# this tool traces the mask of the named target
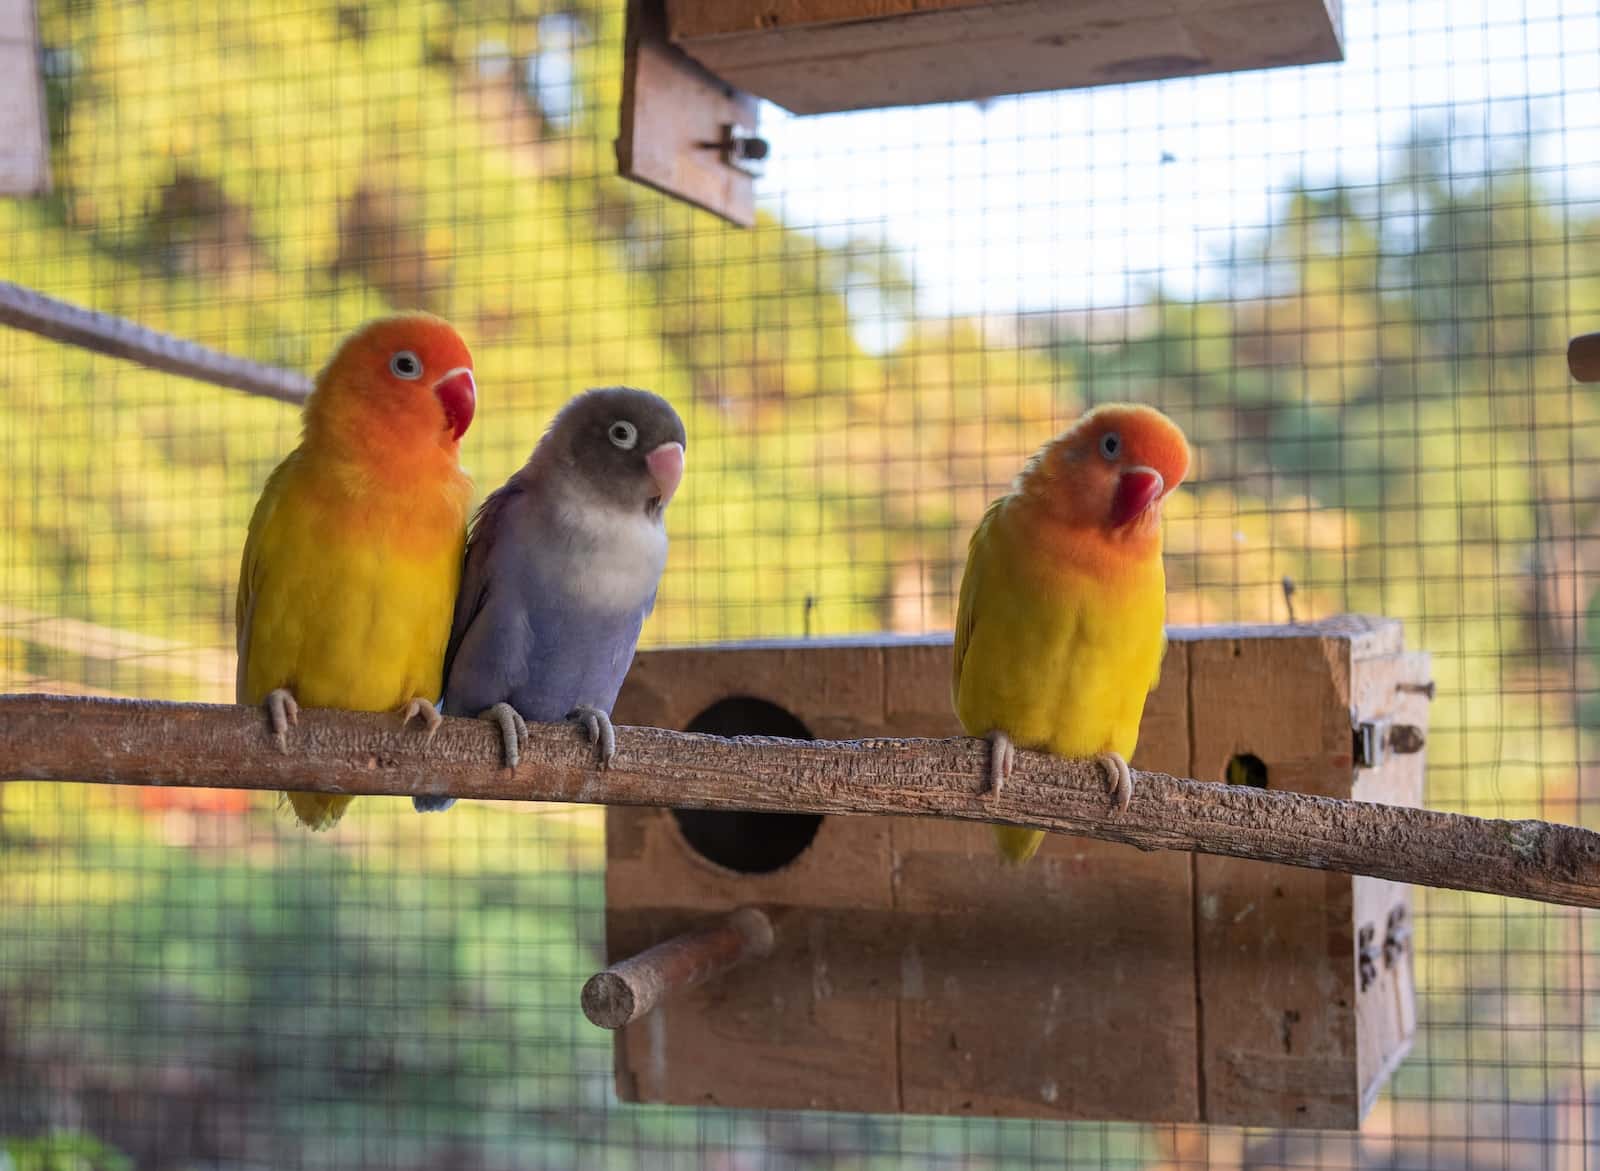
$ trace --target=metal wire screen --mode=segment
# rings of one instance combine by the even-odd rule
[[[1427,802],[1442,809],[1600,824],[1594,757],[1600,403],[1565,374],[1565,339],[1600,324],[1600,16],[1582,0],[1352,2],[1344,11],[1345,63],[814,119],[762,114],[773,148],[756,229],[742,232],[617,178],[612,150],[621,75],[622,6],[578,0],[220,4],[43,0],[39,16],[56,187],[47,198],[0,200],[0,276],[252,359],[311,371],[354,324],[391,306],[426,306],[455,320],[474,347],[483,402],[464,455],[482,492],[519,465],[555,407],[580,388],[621,382],[660,390],[686,417],[690,472],[669,517],[673,553],[645,645],[762,636],[949,629],[967,534],[1031,449],[1088,403],[1134,397],[1170,411],[1200,450],[1198,475],[1167,513],[1173,621],[1283,620],[1286,574],[1302,619],[1354,609],[1404,618],[1408,643],[1435,656]],[[423,819],[398,799],[362,799],[333,834],[306,835],[258,796],[12,783],[0,788],[0,1166],[113,1168],[1579,1168],[1600,1157],[1594,990],[1600,940],[1592,915],[1443,891],[1418,891],[1419,1041],[1358,1135],[1102,1123],[1068,1124],[646,1108],[616,1102],[608,1037],[582,1021],[575,991],[602,958],[599,811],[466,805]],[[233,592],[245,523],[268,470],[296,442],[296,411],[8,330],[0,341],[0,689],[232,701]]]

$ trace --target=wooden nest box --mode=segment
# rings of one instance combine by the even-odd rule
[[[927,819],[688,812],[614,806],[607,811],[607,948],[614,963],[744,906],[762,909],[777,928],[773,953],[678,995],[615,1034],[618,1095],[635,1102],[948,1115],[1192,1122],[1353,1129],[1410,1046],[1414,1024],[1409,887],[1383,880],[1053,835],[1025,867],[1002,864],[986,825]],[[1147,704],[1135,766],[1180,775],[1397,804],[1420,804],[1429,693],[1427,655],[1405,651],[1398,621],[1347,616],[1310,625],[1174,630],[1160,686]],[[706,732],[828,738],[960,735],[950,707],[947,638],[764,643],[640,653],[615,710],[618,722]]]
[[[1122,0],[1065,4],[1060,0],[664,0],[668,33],[673,43],[729,84],[802,114],[992,97],[999,95],[1341,60],[1340,0]]]

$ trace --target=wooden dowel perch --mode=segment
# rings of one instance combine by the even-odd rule
[[[775,942],[774,928],[768,916],[754,907],[744,907],[702,928],[676,936],[594,975],[585,984],[581,997],[583,1011],[592,1024],[608,1029],[618,1029],[645,1015],[672,994],[695,987],[750,960],[770,956]]]
[[[301,403],[311,391],[311,381],[300,373],[239,358],[140,325],[123,318],[82,308],[9,282],[0,281],[0,323],[79,347],[207,383],[292,403]]]
[[[1135,772],[1133,805],[1119,815],[1111,808],[1099,765],[1018,752],[1015,772],[999,794],[984,788],[989,745],[976,739],[883,739],[837,742],[698,735],[635,726],[618,728],[618,754],[608,770],[594,768],[592,748],[571,725],[530,725],[530,741],[515,773],[501,766],[498,732],[486,721],[447,718],[430,742],[419,730],[401,731],[398,716],[304,709],[285,755],[269,741],[265,716],[255,708],[36,695],[0,696],[0,778],[410,796],[422,794],[474,798],[835,814],[913,815],[1002,822],[1162,849],[1200,852],[1581,906],[1600,907],[1600,833],[1536,820],[1506,821],[1182,779],[1154,772]]]
[[[1567,355],[1570,373],[1575,380],[1587,383],[1600,382],[1600,333],[1591,333],[1570,339]]]

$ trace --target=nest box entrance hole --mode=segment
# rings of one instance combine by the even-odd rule
[[[693,810],[672,810],[672,814],[687,844],[704,858],[726,869],[745,874],[763,874],[777,871],[797,859],[813,842],[822,822],[821,815]],[[700,713],[683,730],[723,736],[758,735],[810,740],[815,738],[796,716],[774,703],[753,697],[739,696],[719,700]]]
[[[1224,779],[1229,783],[1265,789],[1269,787],[1269,777],[1267,765],[1260,757],[1252,753],[1246,752],[1231,757],[1226,767]]]

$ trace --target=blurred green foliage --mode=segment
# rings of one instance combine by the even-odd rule
[[[62,1132],[53,1132],[42,1137],[26,1139],[0,1139],[0,1171],[132,1171],[133,1165],[129,1159],[89,1136]]]

